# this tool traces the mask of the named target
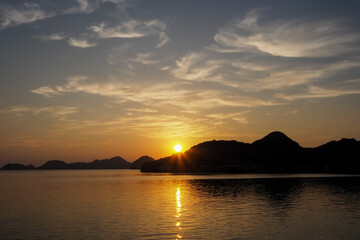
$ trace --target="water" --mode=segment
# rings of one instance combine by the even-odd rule
[[[148,174],[133,170],[69,170],[65,171],[0,171],[0,239],[158,239],[334,239],[360,239],[360,176],[322,175],[190,175]]]

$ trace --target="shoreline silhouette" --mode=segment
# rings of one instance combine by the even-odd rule
[[[51,160],[42,165],[37,168],[32,165],[25,165],[17,163],[9,163],[2,167],[1,170],[55,170],[78,169],[139,169],[143,172],[197,173],[360,173],[360,142],[355,139],[342,139],[338,141],[332,141],[314,148],[303,148],[298,143],[279,131],[275,131],[252,143],[245,143],[236,141],[214,140],[201,143],[192,147],[184,153],[177,153],[167,157],[161,158],[156,160],[148,156],[143,156],[132,163],[118,156],[109,159],[97,160],[90,162],[79,162],[69,163],[59,160]]]
[[[144,163],[141,169],[142,172],[205,173],[350,173],[360,173],[360,141],[353,139],[342,139],[338,141],[332,141],[320,146],[313,148],[304,148],[281,132],[275,131],[262,138],[251,143],[246,143],[235,141],[207,141],[194,146],[184,153],[180,153],[151,162]]]
[[[109,159],[97,160],[97,159],[91,162],[81,162],[67,163],[63,161],[59,160],[49,160],[44,164],[36,168],[32,165],[25,165],[17,163],[9,163],[2,167],[1,170],[59,170],[82,169],[140,169],[143,163],[150,161],[155,161],[152,157],[146,155],[139,158],[132,163],[127,161],[121,157],[117,156]]]

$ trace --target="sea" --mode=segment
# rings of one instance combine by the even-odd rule
[[[360,239],[360,175],[290,174],[230,174],[198,175],[155,173],[142,173],[138,170],[52,170],[44,171],[0,171],[0,240],[85,239],[113,240],[132,239],[258,239],[294,240],[298,239],[355,240]]]

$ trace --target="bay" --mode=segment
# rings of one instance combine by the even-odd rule
[[[0,239],[181,239],[337,239],[360,239],[360,177],[347,175],[301,174],[233,174],[197,175],[142,173],[137,170],[61,170],[57,171],[0,171]]]

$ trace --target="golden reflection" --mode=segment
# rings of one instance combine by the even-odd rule
[[[182,208],[181,199],[181,193],[180,188],[177,188],[176,195],[176,213],[175,217],[177,218],[176,226],[179,232],[176,237],[177,240],[181,239],[182,237],[181,233],[180,235],[181,225],[180,219],[181,215],[181,206]]]

